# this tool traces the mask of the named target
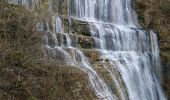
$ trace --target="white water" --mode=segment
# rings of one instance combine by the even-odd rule
[[[53,16],[52,21],[54,27],[51,33],[47,22],[41,22],[37,25],[39,30],[50,32],[46,34],[45,39],[46,55],[50,58],[55,59],[60,52],[61,54],[68,65],[75,66],[79,67],[88,74],[92,89],[93,89],[97,97],[101,100],[114,100],[118,99],[123,100],[166,100],[163,94],[159,81],[160,71],[159,50],[157,41],[157,37],[155,33],[151,31],[147,31],[139,29],[140,27],[137,21],[137,18],[135,13],[131,7],[131,0],[71,0],[68,4],[69,9],[68,10],[70,14],[68,19],[73,18],[85,21],[90,24],[92,36],[95,40],[96,45],[96,49],[101,52],[100,57],[102,59],[106,59],[112,65],[111,69],[107,64],[102,68],[107,70],[115,84],[118,89],[118,95],[112,93],[116,92],[110,89],[106,82],[102,79],[94,69],[87,58],[79,48],[72,45],[75,41],[70,37],[71,33],[65,33],[64,31],[63,24],[61,18],[57,16]],[[27,6],[34,4],[32,0],[6,0],[9,2],[15,4],[19,4]],[[115,70],[120,73],[121,77],[116,77]],[[120,80],[124,81],[125,87],[122,87],[121,84],[123,84]],[[127,94],[125,90],[123,89],[127,89]],[[49,6],[49,11],[51,8]],[[128,97],[125,95],[128,94]],[[51,3],[48,4],[51,5]]]
[[[116,98],[109,88],[108,87],[106,83],[100,78],[96,72],[92,67],[88,60],[84,55],[83,52],[76,48],[71,45],[71,41],[72,42],[68,34],[64,33],[63,31],[64,31],[62,26],[62,22],[60,18],[58,17],[56,17],[55,23],[56,21],[55,28],[55,33],[49,33],[53,36],[51,38],[55,45],[56,44],[55,48],[54,46],[51,47],[52,43],[51,45],[48,40],[49,39],[48,35],[45,40],[46,40],[45,44],[46,44],[47,53],[50,52],[56,52],[56,49],[62,53],[66,57],[65,60],[67,63],[68,64],[72,66],[77,66],[79,67],[86,72],[89,78],[89,80],[93,89],[96,94],[97,97],[104,100],[114,100],[112,99]],[[60,40],[57,40],[57,34],[63,35],[64,36],[59,38],[61,38],[61,42]],[[65,37],[66,39],[66,44],[63,43]],[[52,56],[56,55],[57,54],[53,53]],[[60,44],[60,45],[58,44],[59,42]],[[50,55],[49,53],[48,55]]]
[[[137,20],[136,16],[132,15],[135,13],[132,9],[131,11],[131,1],[129,0],[95,0],[73,0],[69,3],[73,6],[70,7],[72,15],[72,16],[89,21],[98,21],[112,23],[120,25],[127,25],[134,26],[134,24],[137,25]]]
[[[159,51],[156,34],[151,31],[144,31],[139,29],[140,27],[137,22],[135,13],[131,7],[131,0],[76,0],[72,0],[71,3],[72,16],[76,17],[80,20],[84,20],[88,22],[93,22],[91,28],[92,36],[99,39],[96,41],[97,49],[102,50],[101,57],[103,59],[109,59],[109,62],[113,64],[113,67],[117,67],[121,74],[126,87],[128,92],[129,99],[132,100],[165,100],[165,99],[158,81],[160,71]],[[114,77],[110,70],[106,69],[110,72],[114,82]],[[105,24],[107,23],[113,23],[113,25]]]

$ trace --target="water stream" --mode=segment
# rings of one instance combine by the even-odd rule
[[[99,39],[96,41],[97,49],[102,51],[100,55],[102,59],[107,59],[111,64],[118,69],[121,74],[123,80],[127,89],[129,98],[131,100],[166,100],[159,85],[158,84],[160,70],[159,51],[156,34],[154,32],[150,31],[141,30],[139,25],[137,22],[137,18],[135,12],[131,7],[131,0],[75,0],[71,0],[71,7],[72,15],[80,20],[84,20],[88,22],[95,22],[91,26],[91,32],[93,37]],[[112,74],[109,69],[107,69],[110,73],[114,80],[113,72]],[[107,23],[111,23],[114,25],[105,24]]]

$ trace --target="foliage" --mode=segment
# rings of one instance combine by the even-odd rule
[[[44,33],[36,30],[36,19],[31,11],[24,9],[24,7],[14,5],[5,3],[0,0],[0,96],[1,100],[59,100],[67,100],[65,99],[74,100],[81,99],[87,100],[95,98],[95,97],[91,90],[88,86],[87,75],[80,70],[79,68],[67,66],[58,62],[54,62],[50,60],[44,58],[42,47],[41,48],[42,42],[42,36]]]

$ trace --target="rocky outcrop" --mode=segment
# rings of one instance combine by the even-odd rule
[[[170,19],[170,1],[168,0],[133,0],[133,6],[136,11],[138,14],[138,18],[140,22],[140,23],[143,27],[147,29],[151,29],[155,31],[158,35],[159,38],[160,52],[162,64],[163,74],[163,78],[162,83],[167,96],[168,96],[168,99],[170,99],[170,76],[169,78],[170,74]]]

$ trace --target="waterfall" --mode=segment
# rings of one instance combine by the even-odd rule
[[[132,10],[131,5],[131,1],[129,0],[95,0],[73,0],[69,3],[73,6],[70,7],[72,16],[77,17],[75,18],[80,18],[82,20],[92,21],[96,22],[96,20],[98,21],[112,23],[119,25],[128,25],[134,26],[134,24],[137,25],[137,19],[136,21],[137,17],[132,15],[136,13]]]
[[[113,66],[111,67],[116,67],[119,71],[125,84],[125,88],[127,88],[128,95],[130,100],[165,100],[165,98],[159,85],[158,85],[160,66],[159,55],[159,51],[156,34],[154,32],[142,30],[137,22],[136,14],[131,7],[131,0],[76,0],[72,0],[71,3],[72,6],[70,7],[72,14],[72,16],[80,20],[84,20],[88,22],[92,22],[91,29],[92,37],[97,38],[95,42],[97,46],[95,48],[101,51],[100,55],[102,59],[107,59]],[[114,73],[107,69],[110,73],[114,80]]]
[[[131,7],[131,0],[68,0],[68,10],[68,22],[69,32],[65,30],[64,22],[62,18],[58,13],[52,16],[52,31],[49,27],[49,23],[45,21],[41,21],[37,24],[37,28],[42,31],[45,31],[44,42],[45,54],[47,58],[58,59],[64,60],[66,64],[82,69],[88,75],[89,79],[90,85],[97,97],[101,100],[166,100],[163,94],[160,83],[160,75],[161,67],[160,69],[159,50],[156,33],[150,30],[143,30],[138,23],[137,18],[135,11]],[[95,46],[96,47],[92,48],[99,52],[100,62],[103,66],[102,68],[108,72],[110,76],[115,88],[113,89],[103,78],[95,69],[89,58],[86,56],[77,42],[76,36],[70,31],[71,25],[72,23],[70,19],[81,21],[88,23],[90,28],[91,38],[93,38],[95,42]],[[26,6],[34,4],[32,0],[5,0],[11,3],[16,4],[20,4]],[[51,11],[54,5],[53,6],[52,0],[48,0],[49,6],[49,10]],[[38,2],[38,0],[35,1]]]

